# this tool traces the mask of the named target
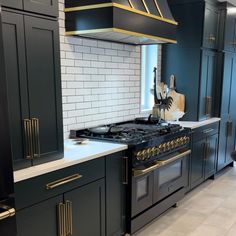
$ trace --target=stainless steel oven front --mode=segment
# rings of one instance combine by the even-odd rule
[[[131,213],[132,217],[133,217],[157,203],[166,197],[182,188],[186,188],[188,181],[188,174],[189,158],[191,151],[190,149],[186,149],[171,154],[159,159],[148,165],[133,169],[132,172],[132,208]]]

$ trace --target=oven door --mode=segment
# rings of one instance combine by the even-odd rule
[[[153,203],[153,190],[154,176],[153,171],[152,171],[145,174],[137,176],[133,176],[132,179],[132,217],[136,215],[152,205]]]
[[[161,167],[155,170],[154,173],[154,189],[153,194],[154,192],[153,199],[155,204],[157,202],[178,190],[187,186],[188,182],[189,162],[189,157],[191,152],[192,151],[188,150],[180,153],[176,153],[176,154],[169,157],[167,157],[165,161],[160,161],[161,165]]]

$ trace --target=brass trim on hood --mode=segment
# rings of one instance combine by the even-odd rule
[[[156,0],[154,0],[155,5],[161,17],[164,18],[160,8]]]
[[[132,9],[133,8],[134,10],[134,7],[131,0],[128,0],[129,3]]]
[[[153,18],[161,21],[175,25],[179,25],[178,24],[176,21],[172,20],[162,17],[147,13],[136,9],[132,8],[116,3],[105,3],[101,4],[97,4],[85,6],[75,7],[65,8],[64,11],[66,12],[83,11],[81,10],[95,9],[109,7],[114,7],[129,11],[135,13],[146,16],[147,17]],[[160,10],[161,9],[157,10],[160,11]]]
[[[142,37],[150,39],[162,41],[168,43],[178,43],[176,42],[178,41],[169,39],[156,36],[145,34],[135,32],[131,31],[129,31],[117,28],[106,28],[102,29],[95,29],[87,30],[69,31],[65,32],[66,37],[67,36],[80,35],[91,33],[91,34],[95,33],[110,32],[114,32],[121,33],[138,37]]]
[[[146,4],[145,0],[142,0],[144,6],[148,14],[150,14],[150,12]]]

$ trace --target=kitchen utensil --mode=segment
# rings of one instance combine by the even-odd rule
[[[154,117],[153,114],[151,114],[147,117],[143,117],[135,118],[135,123],[140,124],[158,124],[160,122],[160,118],[158,117]]]
[[[101,134],[114,133],[118,133],[123,131],[123,128],[121,127],[116,126],[113,125],[109,126],[101,126],[87,129],[92,133],[96,134],[100,134],[103,135]]]

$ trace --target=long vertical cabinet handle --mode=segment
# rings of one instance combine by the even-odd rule
[[[72,236],[72,203],[71,201],[67,201],[64,203],[59,203],[58,208],[58,236]]]
[[[123,157],[123,184],[127,185],[128,183],[128,157]]]
[[[233,122],[231,121],[227,121],[227,136],[232,136],[233,126]]]
[[[205,112],[207,116],[210,116],[211,115],[212,105],[212,97],[208,96],[206,98],[206,107]]]
[[[32,161],[33,157],[33,150],[32,133],[32,124],[30,119],[25,119],[23,120],[24,126],[24,130],[25,142],[26,146],[25,151],[26,159],[31,159]]]
[[[33,118],[31,119],[32,125],[32,130],[33,134],[32,137],[34,146],[33,151],[33,157],[40,157],[40,146],[39,131],[39,119],[35,118]]]

